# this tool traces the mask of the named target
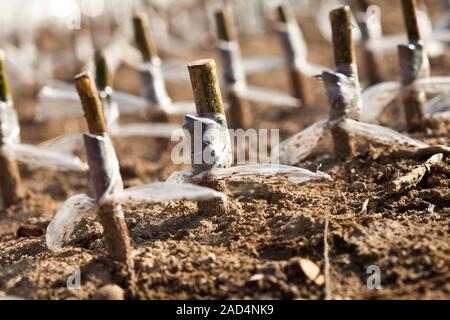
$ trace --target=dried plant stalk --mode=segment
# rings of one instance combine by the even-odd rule
[[[247,129],[251,127],[252,122],[251,107],[249,102],[240,93],[240,89],[244,89],[241,87],[246,85],[243,83],[237,83],[232,79],[228,79],[225,77],[228,87],[228,91],[227,96],[230,107],[229,111],[230,117],[230,127],[234,129],[242,128],[243,129]],[[226,7],[216,12],[215,15],[218,37],[220,41],[231,42],[238,44],[238,38],[233,24],[232,13],[229,7]],[[225,68],[232,69],[232,66],[224,66]]]
[[[132,249],[130,243],[127,227],[121,205],[110,201],[101,204],[97,213],[104,230],[104,234],[109,254],[114,263],[118,278],[122,285],[130,285],[134,280],[134,267],[131,253]],[[107,132],[101,103],[92,76],[88,73],[84,73],[75,77],[75,85],[81,100],[90,133],[96,135],[102,136]],[[95,175],[93,168],[90,168],[92,181],[97,198],[101,198],[109,186],[110,181],[105,172],[100,170]],[[101,160],[106,162],[106,159]]]
[[[296,45],[292,42],[293,38],[289,38],[290,41],[282,41],[284,50],[288,59],[288,69],[291,88],[293,96],[301,101],[304,106],[311,105],[314,101],[312,94],[310,83],[309,76],[304,74],[296,61],[306,61],[306,57],[297,57],[298,53],[296,49]],[[277,6],[278,22],[284,24],[287,29],[288,24],[297,25],[296,19],[291,8],[285,5]]]
[[[344,6],[330,12],[330,18],[332,29],[332,36],[336,71],[354,79],[358,81],[357,67],[356,66],[355,50],[352,38],[352,33],[351,12],[349,6]],[[338,126],[331,126],[331,132],[334,144],[334,153],[339,158],[354,157],[356,150],[355,142],[353,136]]]
[[[443,158],[443,154],[439,153],[432,156],[426,162],[422,164],[417,166],[405,175],[398,178],[388,184],[386,188],[390,193],[396,193],[405,191],[414,187],[421,182],[425,175],[430,172],[432,168],[442,162]]]
[[[205,59],[203,60],[199,60],[189,63],[188,66],[197,111],[199,115],[204,115],[214,113],[225,115],[223,104],[216,72],[216,63],[211,59]],[[212,212],[216,214],[223,214],[227,212],[227,208],[221,199],[214,199],[216,200],[200,201],[197,203],[199,212],[202,213],[207,214]],[[218,191],[226,193],[227,189],[225,182],[215,179],[213,179],[207,176],[199,185],[217,190]],[[227,127],[226,119],[223,126]]]
[[[21,178],[17,162],[8,157],[3,147],[3,135],[0,127],[0,188],[3,205],[4,208],[8,208],[19,201],[23,197],[24,193],[21,183]],[[12,103],[12,101],[6,69],[5,56],[4,52],[0,50],[0,100],[4,103]],[[0,120],[0,126],[1,124],[1,118]]]

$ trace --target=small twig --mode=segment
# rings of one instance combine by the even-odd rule
[[[425,175],[431,171],[431,168],[439,163],[443,160],[443,154],[439,153],[432,156],[426,162],[422,164],[417,166],[405,175],[401,176],[393,181],[387,184],[386,188],[389,193],[397,193],[405,191],[410,189],[414,187],[421,182]]]
[[[324,266],[325,288],[325,300],[332,300],[331,279],[330,272],[329,251],[329,247],[327,237],[328,239],[328,234],[329,222],[328,217],[325,221],[324,232]]]
[[[141,53],[144,62],[150,61],[156,58],[158,58],[158,54],[156,46],[152,36],[148,19],[147,15],[144,13],[138,13],[133,16],[133,21],[134,33],[136,45]]]
[[[6,154],[6,150],[4,148],[4,134],[2,131],[3,126],[0,118],[0,190],[4,208],[8,208],[19,201],[23,197],[24,193],[21,183],[20,173],[17,162],[13,160]],[[3,103],[12,105],[11,92],[10,94],[9,84],[7,76],[5,56],[4,52],[0,49],[0,101]]]

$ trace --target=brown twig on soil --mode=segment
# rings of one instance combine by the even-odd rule
[[[442,145],[435,145],[424,148],[422,148],[415,150],[403,150],[393,153],[392,155],[397,157],[400,158],[416,158],[420,159],[424,158],[428,158],[435,154],[441,153],[445,156],[450,156],[450,147]]]
[[[324,233],[324,266],[325,288],[325,300],[332,300],[331,280],[330,273],[329,251],[328,238],[329,221],[328,218],[325,220]]]
[[[388,193],[397,193],[414,188],[417,184],[421,182],[425,175],[430,172],[433,167],[440,163],[443,159],[443,154],[439,153],[434,155],[428,159],[425,163],[418,165],[408,173],[402,176],[387,184],[386,188]]]
[[[4,133],[1,131],[3,126],[0,118],[0,189],[3,205],[4,208],[8,208],[19,201],[23,197],[24,193],[21,183],[20,173],[17,162],[7,155],[4,146]],[[5,56],[4,52],[0,49],[0,102],[8,104],[12,104],[12,100],[7,76]]]
[[[300,100],[305,107],[312,104],[314,100],[311,89],[309,76],[302,72],[299,62],[302,61],[306,62],[306,57],[298,55],[302,54],[298,50],[298,45],[295,44],[297,34],[291,32],[288,26],[292,26],[294,28],[298,28],[298,25],[292,9],[286,5],[280,5],[277,7],[278,21],[283,27],[287,33],[291,33],[292,35],[288,37],[282,37],[281,39],[282,45],[288,64],[290,84],[294,97]]]
[[[197,111],[199,115],[203,115],[215,113],[225,116],[223,104],[219,85],[217,77],[216,64],[214,60],[210,59],[204,59],[191,62],[188,65],[189,72]],[[197,203],[199,212],[204,213],[213,212],[217,214],[222,214],[227,212],[227,208],[221,199],[214,199],[216,200],[200,201]],[[208,176],[199,183],[199,185],[217,190],[225,193],[227,189],[225,182],[216,179],[212,179]],[[224,123],[221,124],[227,128],[226,118],[224,118]],[[195,159],[192,159],[193,167],[195,163]],[[201,161],[204,161],[203,156]],[[201,140],[203,141],[203,136]]]
[[[227,97],[230,105],[229,115],[230,113],[230,127],[234,129],[242,128],[243,129],[247,129],[251,127],[252,121],[252,117],[249,102],[240,94],[240,90],[245,84],[245,75],[242,83],[237,79],[235,74],[232,75],[231,72],[224,72],[225,76],[224,79],[228,87]],[[223,9],[219,10],[215,13],[215,17],[217,26],[217,31],[219,40],[229,43],[231,45],[236,45],[239,52],[240,50],[235,29],[233,25],[232,13],[230,7],[224,7]],[[225,65],[232,63],[231,59],[223,59],[225,70],[233,70],[233,65]],[[239,57],[233,57],[240,60],[240,51],[239,53]],[[239,70],[234,70],[235,72]]]
[[[136,45],[141,53],[144,62],[150,61],[153,59],[158,58],[158,53],[150,28],[148,17],[145,13],[138,13],[133,16],[133,24],[135,41]]]
[[[335,65],[336,71],[345,75],[353,79],[359,87],[359,81],[356,63],[355,50],[352,37],[352,27],[351,12],[349,6],[343,6],[345,7],[338,8],[330,12],[330,19],[331,23]],[[333,138],[335,155],[339,158],[353,157],[356,151],[354,137],[338,126],[333,126],[331,129],[331,133]]]
[[[134,269],[129,236],[121,205],[110,201],[101,202],[97,213],[104,230],[104,234],[109,254],[113,261],[117,273],[118,279],[123,286],[131,285],[134,280]],[[107,131],[101,103],[92,76],[88,73],[83,73],[75,77],[75,85],[81,100],[85,115],[88,125],[90,134],[102,137]],[[101,168],[90,168],[91,182],[94,188],[97,199],[100,199],[108,189],[111,183],[111,179],[106,171]],[[112,160],[101,158],[102,163],[101,167],[106,168],[106,163]]]
[[[373,33],[370,29],[368,25],[367,17],[367,13],[370,6],[369,2],[366,0],[352,0],[353,10],[355,14],[357,23],[361,31],[362,40],[361,45],[364,57],[366,64],[366,71],[369,82],[370,85],[374,85],[382,81],[383,79],[380,66],[376,55],[373,51],[368,48],[368,44],[373,38]]]

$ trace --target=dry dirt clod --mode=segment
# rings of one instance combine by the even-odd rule
[[[113,284],[109,284],[102,287],[95,292],[92,297],[92,300],[124,300],[124,290],[120,287],[117,285]]]

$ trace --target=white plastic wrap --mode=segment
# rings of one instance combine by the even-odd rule
[[[293,183],[300,184],[308,181],[324,179],[327,180],[332,180],[330,176],[322,172],[312,172],[306,169],[290,166],[275,164],[263,164],[259,165],[244,165],[227,168],[219,168],[215,169],[210,173],[219,179],[226,179],[232,181],[256,181],[262,178],[265,178],[273,182],[284,182],[288,180]]]
[[[426,111],[429,116],[433,118],[448,118],[450,114],[450,92],[449,94],[445,94],[438,96],[435,97],[429,101],[428,102],[426,107]]]
[[[95,189],[96,199],[97,203],[102,204],[102,203],[110,200],[117,192],[121,192],[123,189],[123,184],[120,172],[120,168],[112,142],[107,133],[103,133],[102,135],[84,134],[83,136],[89,167],[91,182]]]
[[[80,132],[79,134],[74,134],[62,136],[42,143],[37,146],[41,148],[47,150],[64,154],[72,154],[83,149],[83,136]]]
[[[447,35],[439,30],[433,30],[432,24],[427,13],[422,10],[418,10],[418,18],[422,39],[424,39],[426,51],[429,57],[437,57],[441,55],[445,52],[445,43],[447,39]],[[380,37],[371,40],[366,44],[370,50],[376,52],[391,52],[396,50],[398,45],[403,43],[407,43],[408,41],[406,34],[397,34]]]
[[[0,101],[0,145],[5,144],[15,144],[20,143],[20,128],[17,114],[15,110],[11,101],[6,102]]]
[[[196,116],[190,115],[185,115],[185,122],[183,126],[190,134],[191,156],[192,167],[194,173],[204,172],[214,168],[231,166],[232,160],[232,154],[230,136],[227,129],[225,115],[214,113]]]
[[[389,104],[397,97],[401,89],[401,85],[397,82],[384,82],[375,85],[368,88],[362,93],[363,107],[362,111],[361,120],[365,122],[370,122],[375,121],[385,108]]]
[[[409,87],[402,88],[401,84],[396,82],[385,82],[370,87],[362,93],[363,104],[362,121],[371,122],[375,120],[383,112],[384,108],[396,98],[403,89],[408,89]],[[449,100],[445,98],[447,93],[450,92],[450,77],[432,77],[418,80],[413,83],[414,88],[425,91],[428,94],[440,94],[428,102],[427,113],[431,116],[440,110],[445,110],[448,108]]]
[[[46,233],[46,243],[48,248],[53,251],[57,251],[61,249],[83,217],[97,206],[94,200],[85,194],[80,194],[71,197],[65,201],[61,208],[57,212],[48,226]]]
[[[371,141],[388,146],[402,148],[416,148],[414,149],[424,148],[428,147],[428,145],[420,141],[401,134],[395,131],[385,127],[372,124],[365,123],[349,119],[345,119],[338,124],[341,128],[350,133],[364,138]]]
[[[66,117],[74,117],[83,115],[79,98],[75,90],[71,87],[64,85],[60,85],[51,85],[43,87],[39,92],[38,97],[39,102],[36,108],[36,121],[43,121],[49,119],[56,119]]]
[[[133,123],[129,124],[125,124],[113,127],[109,129],[111,136],[123,138],[133,136],[145,136],[163,138],[171,138],[173,133],[177,130],[179,130],[181,126],[177,125],[168,123]]]
[[[189,83],[190,80],[188,72],[186,72],[186,68],[187,62],[185,61],[173,58],[169,58],[162,61],[162,69],[163,75],[166,80],[175,82],[176,83]]]
[[[281,41],[284,49],[286,61],[287,61],[288,65],[296,65],[300,71],[307,58],[308,52],[306,43],[303,35],[300,29],[296,23],[278,24],[276,30],[280,36]]]
[[[239,45],[237,42],[225,41],[219,41],[218,46],[219,51],[221,55],[223,64],[223,74],[225,83],[229,85],[233,85],[237,83],[246,83],[244,67],[243,66]]]
[[[251,101],[259,103],[271,104],[275,106],[280,107],[296,108],[301,106],[301,102],[297,99],[283,92],[282,92],[267,88],[252,86],[247,86],[239,92],[243,97]]]
[[[188,113],[195,114],[196,112],[196,107],[194,102],[186,101],[181,101],[179,102],[173,102],[165,107],[164,110],[167,114],[181,115],[190,114]]]
[[[292,165],[297,164],[308,156],[325,136],[328,123],[326,120],[322,120],[313,124],[295,135],[284,141],[274,148],[279,155],[279,162],[283,164]]]
[[[222,193],[209,188],[188,184],[167,183],[153,183],[134,187],[126,189],[114,195],[114,200],[119,202],[136,201],[142,201],[152,203],[159,203],[169,201],[184,201],[182,200],[197,201],[208,200],[216,198],[222,199],[226,203],[227,200],[225,194]]]
[[[251,74],[263,72],[267,72],[283,68],[286,66],[285,60],[278,57],[265,56],[257,57],[246,57],[242,58],[243,67],[246,74]]]
[[[174,172],[167,180],[166,183],[184,183],[200,181],[207,175],[211,178],[220,180],[224,180],[240,182],[251,182],[256,183],[266,179],[271,182],[289,182],[295,184],[300,184],[314,180],[327,180],[331,181],[332,179],[328,174],[318,171],[319,172],[314,172],[301,168],[291,166],[276,164],[257,164],[253,165],[243,165],[226,168],[215,168],[206,172],[201,172],[194,176],[191,172],[183,171]]]
[[[337,120],[343,117],[346,117],[357,120],[361,117],[362,107],[362,99],[359,84],[356,79],[349,77],[342,73],[329,71],[323,71],[321,77],[324,83],[330,107],[330,120]],[[337,70],[347,71],[352,70],[356,66],[348,65],[337,66]]]
[[[65,171],[88,171],[88,166],[77,157],[67,155],[50,150],[46,150],[32,145],[22,144],[8,144],[4,146],[9,152],[10,156],[15,160],[27,164],[29,167],[36,168],[44,167],[52,170]]]
[[[151,184],[143,185],[115,192],[114,194],[110,195],[108,199],[118,203],[122,203],[130,201],[141,201],[149,203],[160,203],[168,201],[180,201],[184,200],[193,201],[216,199],[220,199],[226,203],[226,195],[209,188],[187,184],[153,183]],[[47,228],[46,235],[46,242],[49,249],[53,251],[58,251],[66,244],[76,227],[84,216],[94,209],[98,208],[97,201],[84,194],[69,197],[58,211]]]
[[[141,81],[141,95],[150,102],[153,106],[163,108],[171,103],[171,100],[168,95],[166,89],[161,67],[161,62],[159,58],[146,63],[142,63],[137,66]]]
[[[99,93],[100,98],[102,103],[105,120],[106,124],[109,128],[118,126],[119,114],[118,104],[117,103],[113,96],[113,91],[111,87],[106,87],[105,90],[100,90]]]

